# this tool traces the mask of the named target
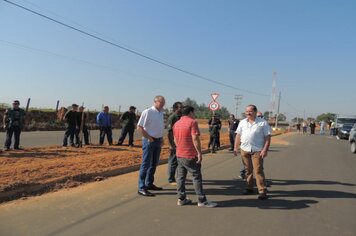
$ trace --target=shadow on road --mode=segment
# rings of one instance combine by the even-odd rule
[[[236,196],[236,199],[233,199],[219,202],[220,207],[256,207],[262,209],[279,209],[284,210],[301,209],[310,207],[310,204],[315,204],[319,202],[314,199],[317,198],[324,199],[327,198],[352,198],[356,199],[356,194],[347,192],[331,190],[307,190],[285,191],[269,191],[270,198],[266,201],[260,201],[256,199],[254,194],[254,199],[246,199],[246,197],[250,198],[252,196],[246,196],[242,195],[242,190],[245,186],[244,181],[232,180],[205,180],[203,185],[212,185],[221,186],[218,188],[210,188],[206,189],[206,195],[215,195]],[[273,179],[268,181],[273,185],[303,185],[301,184],[310,185],[331,185],[354,186],[354,184],[331,181],[315,180],[317,181],[297,180],[281,180]],[[302,200],[288,200],[291,198],[302,198]],[[278,198],[284,198],[282,199],[276,199]]]

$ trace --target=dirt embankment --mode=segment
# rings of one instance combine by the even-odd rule
[[[141,162],[141,157],[142,151],[141,146],[130,147],[126,146],[91,145],[80,148],[64,148],[56,146],[51,147],[31,148],[26,148],[25,150],[5,152],[0,152],[0,202],[7,201],[18,198],[57,190],[57,189],[77,186],[85,182],[95,181],[99,181],[109,177],[137,170]],[[166,163],[169,155],[169,150],[166,140],[161,153],[161,163]],[[205,133],[201,135],[202,149],[207,149],[209,138],[209,134]],[[221,134],[221,146],[229,147],[229,140],[227,132]]]

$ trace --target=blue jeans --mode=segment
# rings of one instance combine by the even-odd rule
[[[177,194],[179,199],[184,200],[186,197],[185,181],[186,181],[187,172],[191,173],[193,178],[193,183],[196,195],[198,196],[198,201],[201,202],[205,202],[206,200],[205,193],[204,195],[202,183],[201,164],[196,163],[197,159],[196,158],[192,159],[188,158],[181,158],[177,157],[178,164],[177,173]]]
[[[145,138],[143,138],[142,141],[142,148],[143,152],[142,157],[142,161],[139,172],[139,181],[138,186],[139,190],[147,189],[148,187],[153,185],[154,180],[154,176],[156,169],[156,167],[159,161],[160,157],[162,139],[156,139],[152,142]]]
[[[171,149],[170,151],[170,155],[168,161],[168,182],[173,183],[171,182],[176,182],[175,175],[176,175],[176,171],[178,164],[176,154],[176,149]]]

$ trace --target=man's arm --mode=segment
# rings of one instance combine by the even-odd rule
[[[269,135],[265,136],[265,143],[263,148],[260,154],[261,157],[263,158],[267,157],[269,148],[271,141],[271,137],[272,136]]]
[[[202,161],[202,159],[201,144],[199,135],[192,135],[193,143],[194,146],[198,154],[197,156],[198,160],[197,159],[197,164],[200,164]]]
[[[152,137],[146,132],[147,131],[143,129],[145,128],[143,127],[139,125],[138,124],[137,128],[141,133],[143,137],[144,137],[150,141],[151,142],[153,142],[154,141]]]
[[[237,133],[235,137],[234,150],[234,154],[236,157],[239,151],[241,141],[241,137],[240,134]]]
[[[4,114],[3,121],[3,128],[6,129],[7,127],[8,120],[7,122],[8,116],[8,110],[6,110]]]

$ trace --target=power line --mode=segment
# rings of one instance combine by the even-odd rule
[[[40,13],[18,4],[8,0],[2,0],[5,2],[22,9],[39,16],[51,21],[68,28],[98,40],[116,47],[136,55],[146,59],[162,65],[170,68],[184,73],[197,78],[213,83],[226,87],[237,90],[256,95],[267,97],[271,95],[256,92],[244,89],[239,88],[228,84],[217,81],[190,71],[183,69],[171,64],[158,60],[154,58],[138,52],[103,38],[87,32],[65,23]]]

